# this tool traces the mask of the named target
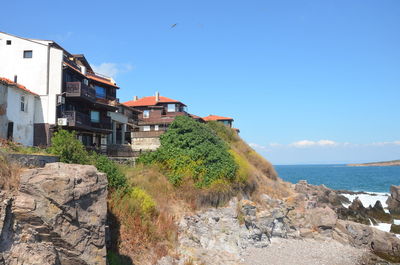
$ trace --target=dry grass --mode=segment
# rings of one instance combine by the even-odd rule
[[[177,242],[177,229],[176,220],[190,208],[188,204],[179,199],[176,195],[175,188],[170,184],[165,176],[161,174],[157,167],[148,167],[140,165],[134,168],[130,167],[124,169],[126,175],[131,186],[138,187],[145,191],[154,201],[156,205],[156,212],[152,214],[138,212],[134,214],[130,208],[129,201],[121,199],[121,194],[113,194],[109,202],[109,210],[116,220],[115,222],[120,222],[119,227],[114,227],[112,232],[119,234],[116,244],[118,247],[118,253],[131,257],[135,264],[152,264],[162,257],[170,253],[174,249]]]
[[[17,190],[19,186],[21,169],[18,165],[15,164],[10,162],[5,155],[0,153],[0,189],[3,190],[13,190],[11,191]]]

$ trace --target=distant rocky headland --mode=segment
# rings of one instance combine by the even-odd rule
[[[362,166],[400,166],[400,160],[392,160],[392,161],[375,162],[369,163],[353,164],[349,164],[346,166],[351,166],[355,167]]]

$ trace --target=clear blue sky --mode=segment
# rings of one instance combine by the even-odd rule
[[[400,0],[348,0],[236,1],[232,0],[132,1],[67,1],[62,4],[54,1],[19,1],[2,2],[0,30],[21,36],[54,40],[73,53],[84,53],[97,70],[113,75],[121,88],[119,95],[121,101],[129,100],[135,95],[142,96],[151,95],[158,90],[162,95],[183,101],[192,113],[203,116],[213,114],[235,117],[235,127],[241,128],[241,136],[275,164],[309,163],[358,162],[400,158]]]

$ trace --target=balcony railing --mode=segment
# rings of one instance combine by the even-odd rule
[[[96,102],[103,105],[109,105],[107,106],[117,107],[118,105],[118,100],[114,98],[96,98]]]
[[[65,90],[67,98],[68,97],[81,97],[87,99],[91,101],[95,101],[96,99],[96,93],[95,89],[84,84],[80,82],[67,82],[66,85]]]
[[[87,114],[82,113],[77,111],[63,111],[61,115],[62,118],[67,118],[68,124],[68,126],[73,127],[85,127],[90,126],[90,116]]]
[[[102,117],[98,123],[91,122],[91,126],[94,128],[107,130],[111,130],[112,128],[111,118],[109,117]]]

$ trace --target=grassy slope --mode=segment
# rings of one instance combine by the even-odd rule
[[[291,195],[290,185],[280,180],[272,165],[250,147],[232,130],[218,123],[208,124],[220,138],[227,142],[230,148],[230,152],[239,166],[238,177],[241,181],[229,184],[217,181],[207,188],[195,188],[194,183],[186,182],[179,186],[172,185],[161,169],[156,165],[139,165],[135,168],[125,167],[124,171],[131,186],[138,187],[147,193],[154,200],[156,207],[155,213],[149,214],[144,213],[139,207],[135,206],[136,215],[129,214],[129,205],[117,199],[118,195],[112,195],[110,199],[110,211],[119,222],[118,235],[113,240],[118,247],[115,251],[132,258],[135,264],[150,264],[164,255],[173,253],[177,238],[177,228],[175,221],[184,215],[204,207],[224,205],[232,196],[243,195],[256,200],[260,194],[265,193],[274,198],[284,198]]]

